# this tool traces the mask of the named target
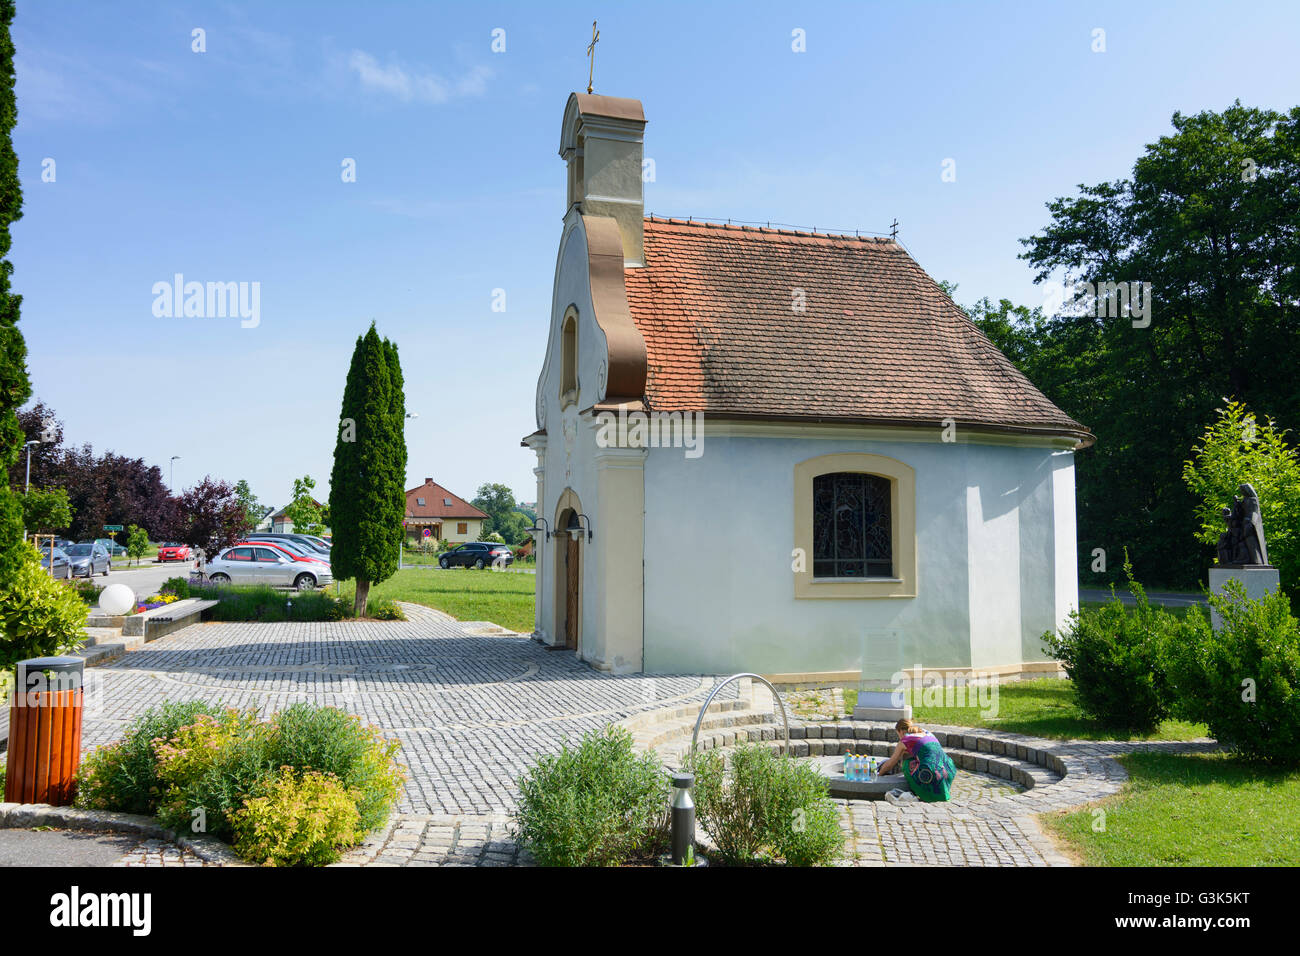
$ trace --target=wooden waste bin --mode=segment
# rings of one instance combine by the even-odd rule
[[[75,796],[75,778],[79,766],[84,690],[84,659],[77,657],[46,657],[18,662],[10,713],[5,800],[11,803],[42,803],[61,806],[71,805]]]

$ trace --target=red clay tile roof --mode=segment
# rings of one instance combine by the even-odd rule
[[[453,518],[488,518],[487,514],[434,482],[430,481],[406,492],[406,518],[436,519]],[[417,498],[423,498],[426,503],[422,506],[417,504]],[[444,498],[452,501],[450,506],[444,504]]]
[[[1054,406],[1021,374],[900,246],[891,240],[815,234],[650,218],[644,224],[646,266],[625,269],[627,297],[633,320],[645,339],[648,361],[646,401],[653,410],[698,411],[722,417],[846,421],[888,424],[934,424],[951,417],[961,427],[1065,434],[1090,444],[1088,429]],[[794,289],[803,289],[807,311],[793,311]]]

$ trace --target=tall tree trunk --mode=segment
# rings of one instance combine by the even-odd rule
[[[358,578],[356,585],[356,590],[354,608],[354,612],[357,617],[362,617],[366,611],[370,581]]]

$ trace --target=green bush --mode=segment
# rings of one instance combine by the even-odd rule
[[[1290,767],[1300,765],[1300,626],[1284,593],[1272,593],[1259,600],[1248,599],[1241,582],[1229,581],[1223,595],[1211,594],[1209,600],[1223,621],[1217,633],[1203,611],[1195,607],[1185,620],[1184,637],[1170,648],[1167,664],[1176,713],[1183,718],[1206,723],[1218,743],[1250,760]]]
[[[694,795],[699,823],[712,839],[720,861],[734,866],[781,859],[793,866],[827,865],[838,859],[843,850],[843,834],[824,778],[814,767],[772,751],[769,747],[757,744],[738,746],[730,752],[730,762],[720,752],[696,753],[689,762],[696,778]]]
[[[672,785],[654,754],[635,754],[628,731],[611,727],[586,733],[575,748],[565,745],[558,753],[542,757],[533,768],[519,779],[520,798],[515,817],[515,836],[530,849],[537,862],[544,866],[606,866],[654,858],[667,847],[668,808]]]
[[[156,741],[167,740],[183,727],[193,724],[200,715],[212,715],[216,712],[203,701],[189,701],[184,703],[164,702],[143,712],[126,730],[121,741],[94,749],[83,761],[78,774],[77,805],[83,808],[112,810],[140,814],[154,814],[163,790],[156,772],[157,758],[154,748]]]
[[[220,603],[210,610],[210,620],[233,622],[260,622],[339,621],[355,617],[351,600],[339,599],[324,591],[301,592],[281,590],[265,585],[214,585],[210,583],[192,583],[184,578],[176,577],[167,580],[159,589],[159,593],[169,593],[181,598],[215,599]],[[367,613],[372,618],[384,620],[406,620],[405,615],[392,599],[377,598],[368,602]]]
[[[356,796],[335,777],[314,771],[299,772],[286,768],[260,786],[232,816],[236,851],[247,861],[274,866],[320,866],[338,861],[342,847],[354,844],[361,830]]]
[[[1169,713],[1170,694],[1165,676],[1164,657],[1169,644],[1178,640],[1183,627],[1178,617],[1165,609],[1150,605],[1141,586],[1132,577],[1131,568],[1126,561],[1125,568],[1136,605],[1128,609],[1112,591],[1112,599],[1100,608],[1087,608],[1072,612],[1069,625],[1060,635],[1048,632],[1042,637],[1050,655],[1061,662],[1071,679],[1082,711],[1103,726],[1148,733],[1156,729]]]
[[[89,606],[93,608],[97,605],[98,599],[104,588],[90,580],[84,580],[78,581],[74,580],[70,585],[73,591]]]
[[[368,601],[367,614],[370,618],[381,620],[406,620],[406,615],[393,599],[372,599]]]
[[[375,728],[363,724],[360,719],[339,709],[299,703],[277,713],[271,720],[273,735],[269,753],[273,767],[287,766],[331,774],[347,789],[355,793],[361,831],[367,832],[382,825],[395,804],[401,788],[403,772],[395,760],[400,747],[396,740],[384,740]]]
[[[336,858],[339,847],[355,842],[356,836],[383,823],[398,799],[403,770],[393,762],[399,746],[340,710],[303,703],[259,722],[254,711],[216,710],[201,701],[155,707],[139,717],[121,741],[95,749],[83,764],[79,779],[79,807],[149,813],[174,830],[205,834],[236,843],[237,851],[258,862],[305,863]],[[349,812],[339,811],[337,795],[345,795]],[[295,836],[284,829],[292,824],[303,831]],[[260,798],[251,814],[240,813]]]
[[[10,668],[19,660],[64,654],[81,646],[84,641],[83,628],[88,616],[88,608],[72,589],[53,579],[42,566],[40,555],[32,545],[26,544],[12,549],[13,564],[0,575],[0,668]]]
[[[270,757],[272,742],[268,725],[257,721],[256,712],[228,709],[215,716],[199,715],[191,725],[179,729],[166,740],[155,742],[156,772],[164,790],[156,811],[158,819],[166,826],[179,831],[201,833],[231,842],[233,838],[232,816],[261,781],[272,776],[278,766]]]

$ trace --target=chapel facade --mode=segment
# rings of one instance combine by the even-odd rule
[[[882,680],[911,669],[1017,674],[1056,670],[1039,640],[1078,605],[1073,451],[1093,441],[1087,429],[1050,403],[988,340],[899,244],[890,240],[646,217],[642,173],[645,114],[637,100],[573,93],[565,106],[559,152],[567,167],[567,204],[557,259],[549,338],[536,393],[536,430],[522,441],[536,453],[538,533],[535,636],[608,671],[661,673],[753,671],[784,681]]]

